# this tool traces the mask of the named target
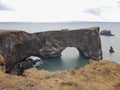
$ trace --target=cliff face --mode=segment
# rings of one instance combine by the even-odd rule
[[[92,27],[94,28],[90,28],[74,30],[68,31],[70,30],[53,31],[43,32],[31,34],[27,33],[23,31],[5,31],[7,32],[1,31],[0,34],[0,54],[5,58],[6,64],[6,71],[11,74],[11,70],[15,67],[19,67],[20,65],[18,66],[14,66],[17,65],[18,65],[18,63],[24,62],[26,58],[33,55],[38,56],[42,58],[49,58],[58,57],[60,56],[62,51],[67,47],[76,47],[82,56],[83,55],[84,57],[96,59],[101,59],[102,57],[101,43],[99,35],[99,27]]]

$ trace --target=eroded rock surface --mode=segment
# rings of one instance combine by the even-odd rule
[[[92,27],[94,28],[89,28],[73,30],[69,30],[53,31],[42,32],[30,34],[26,32],[22,31],[1,31],[0,34],[0,54],[5,58],[6,64],[6,72],[11,73],[11,71],[14,67],[15,65],[19,63],[24,62],[25,59],[30,56],[38,56],[42,58],[49,58],[58,57],[60,56],[62,51],[67,47],[76,47],[82,56],[83,55],[84,57],[96,59],[101,59],[102,57],[101,43],[99,35],[99,27]]]

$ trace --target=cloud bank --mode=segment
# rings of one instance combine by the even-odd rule
[[[16,21],[29,22],[56,22],[81,21],[97,21],[114,22],[120,22],[120,0],[3,0],[2,2],[6,5],[0,4],[0,22],[5,21],[13,21],[18,22]],[[9,8],[12,7],[13,9]],[[14,11],[11,10],[15,9],[14,10]],[[9,5],[10,7],[7,6]]]
[[[9,6],[4,4],[0,4],[0,11],[13,10],[13,9],[9,7]]]

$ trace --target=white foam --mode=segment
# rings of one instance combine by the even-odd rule
[[[35,67],[36,67],[42,64],[43,64],[42,60],[40,60],[42,59],[36,56],[31,56],[26,59],[26,60],[30,59],[34,60],[32,61],[36,63],[32,66]]]
[[[40,60],[41,62],[41,58],[40,58],[36,56],[31,56],[29,57],[25,60],[30,59],[34,60],[32,61]]]

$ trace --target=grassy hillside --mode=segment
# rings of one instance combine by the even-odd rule
[[[120,90],[120,64],[115,63],[115,62],[104,60],[97,61],[91,60],[90,59],[90,63],[81,68],[78,68],[78,67],[74,70],[70,71],[66,70],[62,71],[51,72],[44,70],[39,70],[39,71],[33,68],[29,69],[24,72],[24,76],[9,75],[4,73],[0,71],[0,90],[6,89],[9,90]]]

